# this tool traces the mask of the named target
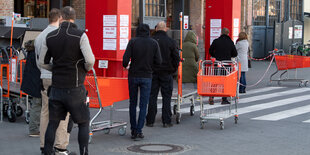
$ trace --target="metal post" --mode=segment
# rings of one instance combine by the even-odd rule
[[[264,57],[265,55],[266,50],[267,52],[267,46],[268,40],[267,42],[268,37],[268,33],[269,21],[269,6],[270,0],[266,0],[265,11],[266,21],[265,34],[264,49]]]
[[[145,5],[145,0],[139,0],[139,24],[143,24],[144,21],[143,21],[145,14],[145,7],[144,3]]]

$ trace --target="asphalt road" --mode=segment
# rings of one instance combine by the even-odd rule
[[[180,125],[174,122],[174,126],[170,128],[163,128],[161,122],[161,109],[158,109],[159,113],[154,127],[144,127],[143,131],[145,135],[145,139],[141,141],[132,141],[130,138],[129,124],[125,136],[118,135],[118,129],[112,129],[108,135],[103,132],[95,132],[93,137],[92,142],[89,146],[89,151],[91,155],[130,154],[137,154],[128,150],[127,148],[134,145],[145,144],[171,144],[179,146],[184,149],[179,152],[174,154],[239,155],[306,155],[310,154],[310,94],[310,87],[299,87],[297,82],[284,83],[283,81],[280,86],[275,82],[268,86],[270,74],[276,70],[274,63],[266,76],[257,86],[247,87],[247,93],[240,96],[238,107],[239,119],[237,124],[234,123],[234,118],[232,117],[225,120],[225,126],[224,130],[220,130],[220,125],[219,120],[209,121],[205,124],[204,129],[200,129],[200,108],[198,100],[196,103],[194,116],[190,116],[188,102],[181,106],[182,115]],[[15,123],[9,123],[5,117],[4,122],[0,123],[0,155],[39,155],[39,138],[32,138],[28,137],[28,129],[23,117],[19,117]],[[248,85],[252,85],[258,81],[265,71],[269,64],[266,60],[262,62],[252,62],[253,67],[247,74],[247,79]],[[115,104],[114,120],[129,122],[128,105],[128,101],[123,101]],[[78,130],[76,126],[72,132],[68,149],[72,151],[78,152],[77,133]],[[216,106],[205,105],[213,114],[218,114],[220,107],[220,98],[216,98]],[[309,68],[297,70],[299,78],[310,79],[310,75]],[[108,107],[99,119],[107,119],[109,115]],[[154,150],[166,149],[164,147],[145,147],[145,149]],[[91,109],[92,116],[98,109]],[[186,85],[184,89],[190,89],[191,85]],[[292,71],[290,77],[296,77]],[[206,103],[207,97],[202,100]]]

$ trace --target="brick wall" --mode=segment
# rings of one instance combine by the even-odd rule
[[[77,18],[78,19],[85,19],[85,0],[72,0],[72,7],[76,10]]]
[[[11,14],[14,10],[14,0],[0,0],[0,9],[1,7],[0,12],[0,16],[11,16]]]

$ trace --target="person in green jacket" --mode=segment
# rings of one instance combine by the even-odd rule
[[[182,55],[184,60],[182,64],[182,82],[185,83],[195,83],[197,82],[198,64],[199,54],[197,45],[198,41],[196,34],[192,31],[189,31],[186,36],[183,45],[183,51]]]

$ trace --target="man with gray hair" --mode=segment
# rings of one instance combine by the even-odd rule
[[[167,30],[166,23],[162,21],[157,24],[156,28],[156,32],[152,38],[157,41],[159,45],[162,58],[162,64],[155,64],[153,67],[152,82],[151,91],[148,108],[148,112],[146,118],[146,126],[153,127],[153,126],[157,112],[157,99],[160,88],[163,99],[162,102],[163,102],[162,107],[162,119],[163,127],[172,127],[171,118],[172,114],[171,109],[171,100],[173,88],[173,73],[175,73],[178,67],[180,59],[175,41],[169,37],[166,32]]]
[[[212,57],[216,58],[216,60],[220,61],[227,60],[231,60],[232,57],[236,57],[238,55],[237,51],[233,42],[229,36],[229,29],[227,28],[223,28],[221,32],[221,36],[213,41],[210,47],[209,52]],[[227,97],[223,97],[222,100],[221,104],[230,104],[230,103],[227,99]],[[214,100],[212,99],[215,97],[210,97],[209,100],[209,104],[212,105],[214,104]]]
[[[84,82],[87,72],[92,69],[95,59],[91,49],[87,35],[82,31],[77,29],[77,27],[74,23],[76,15],[75,14],[75,10],[71,7],[68,6],[61,9],[61,13],[63,21],[58,29],[49,33],[43,43],[39,58],[40,66],[48,70],[52,71],[52,84],[49,93],[49,122],[45,137],[44,154],[49,155],[53,154],[53,146],[55,138],[55,132],[61,120],[64,120],[68,112],[70,113],[73,121],[78,124],[79,129],[78,136],[79,147],[81,155],[88,155],[89,124],[90,115],[89,110],[86,104],[86,91],[84,86]],[[50,63],[51,59],[53,63]]]

